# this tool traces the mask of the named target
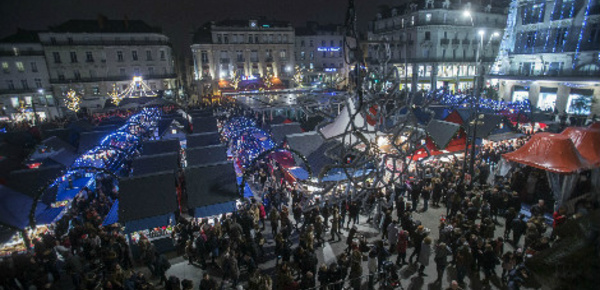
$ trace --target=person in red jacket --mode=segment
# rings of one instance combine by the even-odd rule
[[[397,248],[397,252],[398,254],[396,262],[396,266],[401,266],[405,264],[407,264],[405,260],[406,258],[406,253],[408,245],[409,235],[407,231],[403,230],[400,230],[398,234],[398,238],[396,246]]]
[[[555,236],[556,228],[560,225],[564,223],[567,219],[566,214],[566,210],[564,206],[560,206],[558,210],[553,213],[553,230],[551,236],[552,240]]]

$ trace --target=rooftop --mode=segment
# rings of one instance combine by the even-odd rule
[[[16,33],[6,37],[0,40],[0,43],[39,43],[38,31],[28,30],[26,30],[19,28]]]
[[[78,19],[70,20],[56,26],[51,26],[49,29],[50,32],[65,33],[138,33],[160,33],[162,32],[160,28],[151,26],[140,20],[129,20],[126,18],[122,20],[110,20],[103,16],[99,16],[97,20],[84,20]]]

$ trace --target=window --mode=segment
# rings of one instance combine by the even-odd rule
[[[65,79],[65,77],[64,72],[60,71],[58,71],[57,74],[59,80],[64,81]]]
[[[267,59],[272,58],[272,50],[270,49],[266,49],[265,51],[265,55]]]
[[[592,95],[584,95],[576,93],[573,93],[573,88],[568,99],[566,112],[570,114],[583,115],[589,115],[592,103]]]
[[[222,43],[222,35],[221,34],[217,34],[217,43],[220,43],[218,44]]]
[[[8,73],[9,71],[9,66],[8,62],[2,62],[2,68],[4,72],[4,73]]]
[[[411,26],[414,26],[415,24],[415,16],[411,16]]]
[[[268,37],[268,43],[273,43],[273,34],[269,34]]]
[[[282,49],[281,51],[280,49],[280,57],[281,59],[285,59],[287,57],[287,53],[286,49]]]
[[[305,46],[305,42],[306,41],[302,40],[300,42],[300,47],[304,47]]]
[[[55,37],[51,37],[50,40],[51,44],[56,44],[56,38]]]
[[[160,53],[160,59],[161,61],[165,61],[166,59],[166,55],[164,50],[161,50]]]
[[[91,51],[87,51],[86,54],[86,62],[91,62],[95,61],[93,59],[93,55]]]
[[[321,41],[321,46],[324,47],[326,46],[326,41],[324,40]]]
[[[132,55],[132,59],[133,61],[137,61],[138,59],[138,55],[136,50],[132,50],[134,51],[131,51]]]
[[[96,77],[96,74],[95,70],[91,69],[89,71],[90,78],[92,78],[92,79]]]
[[[22,79],[24,80],[21,80],[21,84],[23,89],[29,89],[28,83],[26,79]]]
[[[201,59],[202,63],[207,63],[209,62],[208,59],[207,51],[201,51]]]
[[[224,37],[224,43],[226,44],[230,43],[229,42],[228,34],[224,34],[223,39]]]
[[[122,77],[126,76],[126,72],[125,68],[120,68],[119,71],[121,76],[124,76]]]
[[[23,62],[18,61],[18,62],[15,63],[18,71],[20,72],[24,72],[24,67]]]
[[[54,63],[61,63],[61,60],[59,52],[53,52],[53,55]]]
[[[236,53],[237,60],[238,62],[242,62],[244,61],[243,52],[242,50],[237,50]]]
[[[79,71],[80,70],[74,70],[73,72],[75,80],[79,80],[81,79],[81,75]]]
[[[334,40],[331,40],[330,43],[330,47],[334,47]]]
[[[431,40],[431,33],[430,31],[426,31],[425,34],[425,40],[427,41]]]
[[[285,34],[283,36],[283,43],[288,43],[288,36],[289,35]]]
[[[36,62],[32,62],[30,63],[31,67],[31,71],[34,72],[38,72],[37,64]]]
[[[282,36],[283,35],[279,34],[277,36],[277,43],[281,43],[282,41]]]
[[[99,86],[94,86],[92,89],[93,96],[94,95],[100,95],[100,90]]]
[[[148,61],[152,61],[152,54],[151,50],[147,50],[146,53],[146,60]]]
[[[253,43],[253,39],[254,39],[252,35],[250,34],[249,33],[248,39],[248,43]]]
[[[314,63],[311,62],[309,65],[309,68],[310,70],[314,70]]]
[[[258,51],[256,50],[251,50],[251,61],[254,62],[258,62]]]
[[[123,52],[121,51],[117,51],[117,61],[119,62],[123,62]]]
[[[325,51],[322,52],[322,57],[325,58],[327,54],[327,52]]]
[[[76,63],[78,62],[77,57],[77,55],[75,51],[71,51],[70,53],[70,57],[71,63]]]
[[[310,51],[309,58],[310,60],[314,60],[314,52],[312,51]]]
[[[42,83],[41,79],[37,78],[33,81],[35,81],[36,88],[40,89],[41,87],[42,89]]]
[[[309,41],[309,47],[313,47],[313,41],[311,38]]]
[[[68,40],[68,44],[73,44],[73,38],[72,37],[68,37],[67,40]]]
[[[148,67],[148,74],[150,75],[154,75],[154,67]]]
[[[13,90],[15,89],[13,80],[6,80],[6,85],[9,90]]]
[[[427,13],[425,16],[425,18],[426,22],[430,22],[432,18],[432,14],[431,13]]]
[[[305,53],[306,52],[302,51],[300,53],[300,60],[304,60],[305,58]]]

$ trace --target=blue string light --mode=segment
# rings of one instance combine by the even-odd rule
[[[585,12],[582,23],[581,29],[578,38],[574,59],[572,66],[573,70],[575,70],[580,55],[579,54],[580,50],[581,42],[583,38],[583,34],[585,33],[585,30],[589,16],[590,9],[592,0],[587,0],[587,4]]]

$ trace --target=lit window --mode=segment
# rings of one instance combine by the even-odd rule
[[[24,67],[23,62],[16,62],[16,66],[18,71],[20,72],[24,72]]]
[[[426,20],[426,22],[430,22],[432,17],[432,14],[431,13],[427,13],[425,18]]]
[[[5,73],[8,73],[9,71],[9,64],[6,62],[2,62],[2,68]]]

